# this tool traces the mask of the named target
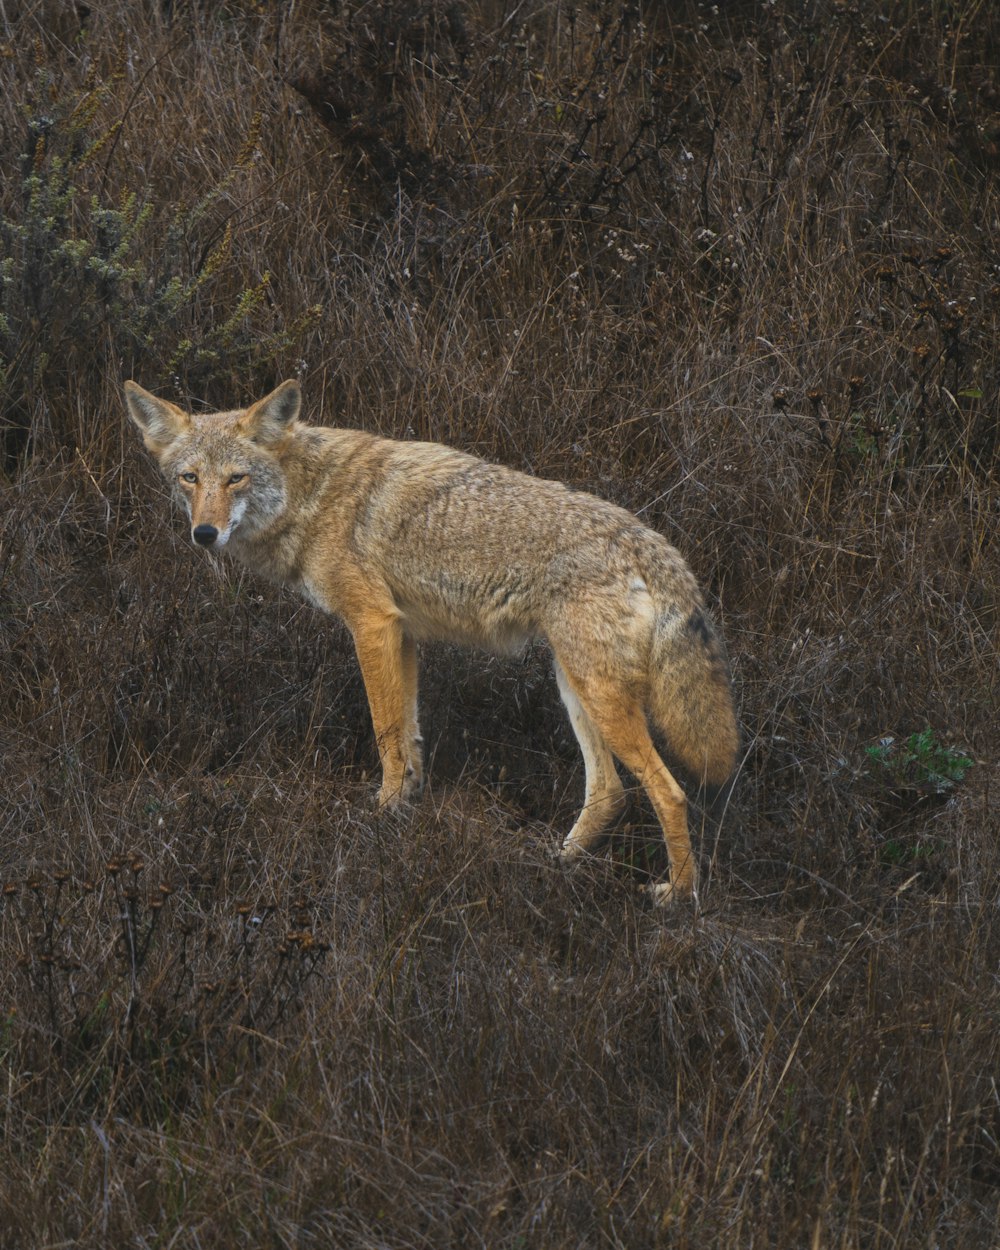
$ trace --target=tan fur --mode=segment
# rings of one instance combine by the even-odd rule
[[[383,769],[380,803],[390,804],[410,798],[422,784],[423,767],[417,709],[417,642],[436,638],[510,651],[541,635],[554,652],[558,684],[586,763],[586,804],[561,849],[567,860],[594,846],[623,807],[624,791],[613,760],[616,756],[645,787],[664,832],[672,879],[653,888],[658,903],[692,893],[697,882],[682,790],[652,745],[647,714],[665,737],[670,750],[699,782],[722,783],[732,774],[738,743],[727,662],[689,568],[672,545],[621,508],[553,481],[536,479],[438,444],[391,441],[353,430],[311,427],[299,421],[300,389],[292,380],[246,410],[193,416],[128,382],[125,387],[129,413],[191,519],[193,538],[213,550],[224,548],[253,570],[293,587],[314,605],[342,617],[352,633],[366,688]]]

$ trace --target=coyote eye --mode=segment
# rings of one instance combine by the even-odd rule
[[[230,485],[238,484],[246,479],[247,473],[237,472],[230,475],[229,482]]]
[[[191,471],[180,473],[181,480],[190,483],[197,483],[197,474]]]

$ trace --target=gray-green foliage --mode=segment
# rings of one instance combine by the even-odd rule
[[[7,451],[20,450],[31,431],[31,411],[37,394],[78,391],[82,378],[107,370],[109,358],[140,369],[152,383],[170,380],[182,390],[203,388],[219,373],[252,358],[258,364],[285,350],[320,313],[315,307],[281,328],[268,326],[265,309],[269,272],[244,277],[233,255],[234,219],[223,200],[253,165],[260,121],[256,118],[233,168],[193,204],[153,202],[146,187],[128,188],[115,196],[107,191],[109,166],[115,159],[121,121],[104,121],[114,77],[87,83],[75,99],[52,99],[53,87],[39,74],[36,102],[26,108],[26,139],[13,192],[0,219],[0,391],[8,411],[19,415],[6,422]],[[206,322],[201,306],[207,296],[225,302],[226,314]],[[56,428],[57,441],[72,441]]]

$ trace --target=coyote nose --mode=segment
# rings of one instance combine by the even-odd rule
[[[211,546],[218,537],[218,530],[214,526],[207,524],[199,524],[193,528],[192,535],[195,542],[205,547]]]

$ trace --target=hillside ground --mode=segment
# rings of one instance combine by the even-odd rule
[[[1000,1169],[1000,856],[998,852],[998,310],[1000,306],[1000,12],[981,0],[628,5],[375,0],[77,5],[44,0],[0,6],[0,1032],[0,1247],[693,1247],[898,1250],[996,1246]],[[685,552],[731,650],[746,756],[724,810],[691,809],[702,883],[698,909],[654,910],[638,887],[666,870],[653,813],[637,794],[608,850],[568,873],[552,858],[582,799],[582,766],[541,644],[512,660],[426,647],[422,707],[431,783],[408,821],[374,813],[377,762],[362,685],[345,629],[279,590],[195,551],[125,416],[120,384],[129,377],[177,402],[218,409],[250,402],[290,375],[301,378],[309,420],[436,440],[595,492],[634,510]]]

